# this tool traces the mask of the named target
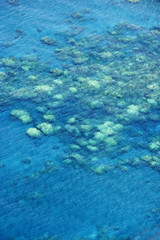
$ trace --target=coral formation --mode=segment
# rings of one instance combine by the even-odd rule
[[[11,111],[11,116],[12,116],[19,120],[24,124],[27,124],[32,122],[32,118],[30,117],[29,113],[23,110],[19,109],[16,109]]]
[[[54,131],[54,129],[52,125],[48,123],[44,122],[42,123],[37,125],[37,128],[41,130],[42,131],[44,135],[52,135]]]
[[[43,119],[50,122],[54,122],[56,119],[54,115],[53,114],[45,113],[47,114],[43,115]]]
[[[41,136],[41,132],[36,128],[29,128],[26,132],[27,135],[32,138],[39,138]]]

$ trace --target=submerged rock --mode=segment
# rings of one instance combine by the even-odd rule
[[[139,3],[140,0],[127,0],[128,2],[133,3]]]
[[[18,6],[19,4],[19,0],[8,0],[8,3],[14,6]]]
[[[51,38],[47,36],[41,38],[41,42],[47,45],[52,46],[56,44],[56,40]]]
[[[58,77],[62,75],[63,75],[63,70],[62,70],[58,68],[54,68],[56,69],[51,69],[50,72],[51,74],[52,72],[53,76]]]

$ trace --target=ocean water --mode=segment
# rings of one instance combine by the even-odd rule
[[[1,0],[0,5],[0,119],[0,240],[160,240],[160,234],[160,56],[160,2],[155,0],[141,0],[136,3],[125,0],[39,0],[35,1],[27,0]]]

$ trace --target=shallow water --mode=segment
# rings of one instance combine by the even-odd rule
[[[0,32],[0,120],[0,240],[78,240],[82,239],[87,240],[146,240],[160,240],[160,141],[159,137],[160,127],[160,70],[160,3],[155,1],[140,0],[137,4],[122,0],[94,0],[86,1],[72,0],[40,1],[19,0],[19,4],[14,6],[13,1],[0,1],[0,17],[1,21]],[[39,136],[26,134],[29,128],[37,129]],[[26,114],[16,115],[12,110],[23,110]],[[54,115],[54,121],[46,119],[44,115]],[[45,123],[45,130],[38,124]],[[42,38],[47,36],[48,43]]]

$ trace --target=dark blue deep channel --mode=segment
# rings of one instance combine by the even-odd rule
[[[0,0],[0,7],[0,240],[160,240],[160,2],[155,0],[29,0]]]

